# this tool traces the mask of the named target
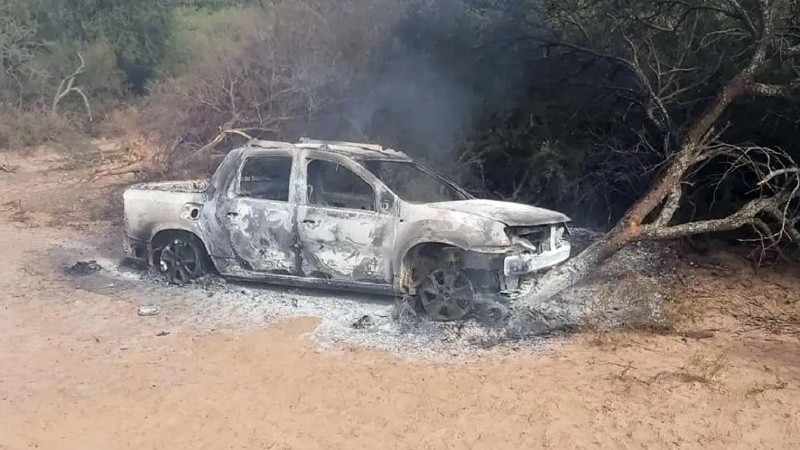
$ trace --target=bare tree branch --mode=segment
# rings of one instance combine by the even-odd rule
[[[655,227],[662,227],[669,224],[679,207],[682,193],[681,185],[678,183],[668,197],[658,217],[654,223]]]
[[[748,224],[752,224],[758,214],[764,212],[766,207],[774,204],[775,198],[753,200],[734,213],[724,218],[719,219],[691,222],[673,226],[665,227],[656,224],[646,225],[642,227],[640,238],[647,240],[657,240],[674,239],[693,235],[734,230],[742,227]]]
[[[768,84],[755,82],[747,85],[746,89],[747,95],[780,98],[787,98],[793,95],[796,90],[800,87],[797,83],[785,85]]]
[[[74,82],[78,76],[84,73],[85,67],[85,62],[80,52],[77,53],[80,63],[76,70],[62,80],[56,92],[52,103],[51,112],[56,116],[59,104],[69,93],[74,92],[80,95],[82,99],[88,115],[89,121],[93,120],[91,108],[87,97],[81,88],[77,87],[74,87]]]
[[[246,130],[242,129],[229,129],[227,130],[222,130],[215,138],[186,157],[177,162],[177,167],[183,167],[191,160],[199,157],[205,153],[205,152],[214,148],[225,140],[230,135],[237,135],[251,141],[253,137],[245,131],[255,131],[251,129]]]

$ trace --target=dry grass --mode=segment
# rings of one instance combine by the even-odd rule
[[[724,354],[711,355],[706,353],[698,352],[691,356],[686,365],[682,367],[676,372],[663,372],[656,375],[656,379],[660,376],[672,377],[684,382],[695,382],[705,384],[715,383],[721,381],[726,373],[727,361]]]
[[[21,224],[27,226],[32,226],[33,220],[28,210],[24,208],[20,200],[7,202],[0,206],[0,212],[5,212],[9,213],[8,220],[13,223]]]
[[[746,393],[747,395],[752,396],[758,395],[770,391],[781,390],[785,389],[790,385],[786,382],[779,379],[774,383],[764,383],[758,384],[750,388]]]
[[[723,383],[729,367],[726,356],[722,353],[716,354],[703,351],[698,351],[688,358],[687,363],[674,370],[664,370],[651,375],[636,374],[641,371],[630,361],[625,364],[613,363],[605,363],[621,367],[621,371],[611,376],[612,379],[619,383],[628,391],[635,386],[643,386],[649,389],[658,386],[664,386],[668,388],[676,383],[695,383],[710,387],[718,387]]]
[[[7,160],[3,159],[4,160],[0,160],[0,172],[7,173],[12,173],[16,172],[17,168],[17,167],[10,164],[9,164]]]
[[[94,171],[93,181],[110,176],[137,175],[143,173],[160,173],[166,171],[166,155],[163,151],[144,136],[137,134],[130,134],[118,141],[119,145],[118,150],[112,154],[104,154],[104,160],[100,162],[105,168]]]
[[[142,130],[139,121],[140,112],[133,106],[119,108],[109,112],[105,117],[103,121],[98,127],[100,132],[103,136],[118,138],[123,138],[132,135],[138,135],[142,134]]]
[[[61,139],[64,135],[76,133],[72,124],[64,117],[38,111],[21,111],[12,107],[4,107],[0,106],[0,149],[32,147]]]

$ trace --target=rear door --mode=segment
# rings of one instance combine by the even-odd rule
[[[297,256],[297,240],[293,229],[297,210],[292,188],[294,180],[293,155],[284,153],[263,153],[250,155],[245,157],[230,188],[229,198],[222,206],[225,210],[219,212],[225,216],[225,228],[229,234],[232,253],[239,266],[248,271],[268,274],[297,275],[299,266]]]
[[[391,196],[387,196],[385,190],[368,171],[348,158],[333,154],[310,152],[302,159],[300,173],[305,176],[305,192],[298,205],[298,236],[301,249],[301,268],[304,276],[347,282],[390,284],[392,280],[392,258],[397,218]]]

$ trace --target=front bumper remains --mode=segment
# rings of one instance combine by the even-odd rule
[[[565,243],[556,249],[538,254],[528,253],[522,253],[506,256],[504,260],[503,268],[505,276],[518,276],[527,274],[556,265],[568,259],[571,251],[571,247],[569,243]]]

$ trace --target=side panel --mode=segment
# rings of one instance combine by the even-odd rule
[[[401,224],[397,231],[397,238],[395,248],[395,265],[398,270],[403,258],[410,249],[421,243],[441,243],[454,246],[466,250],[476,251],[484,253],[502,253],[508,251],[513,244],[505,231],[505,226],[499,222],[482,218],[474,215],[431,208],[426,205],[416,205],[404,203],[400,212]]]
[[[306,151],[297,172],[304,188],[299,194],[297,225],[298,235],[301,251],[301,273],[308,277],[351,283],[391,284],[393,277],[393,259],[395,232],[398,221],[395,198],[366,169],[347,158],[329,153]],[[373,190],[373,204],[367,205],[354,201],[366,209],[358,209],[341,204],[331,197],[327,197],[321,185],[314,185],[320,180],[308,173],[309,163],[315,160],[322,161],[343,167]],[[353,199],[339,198],[344,203],[353,203]],[[314,201],[309,201],[309,196],[314,196]],[[340,191],[334,195],[346,195]]]
[[[293,158],[289,183],[288,201],[254,198],[246,193],[240,194],[239,185],[243,166],[249,157],[293,157],[292,152],[284,149],[254,152],[242,151],[237,154],[235,162],[227,161],[226,172],[217,174],[213,201],[204,208],[202,223],[211,253],[217,267],[224,275],[237,276],[244,272],[253,274],[297,275],[299,269],[296,230],[296,208],[294,183],[297,161]]]
[[[296,241],[292,228],[297,207],[291,203],[244,198],[237,198],[230,201],[225,212],[232,253],[237,262],[246,270],[291,275],[297,273],[298,266],[294,245]]]
[[[164,229],[179,229],[199,233],[196,220],[191,217],[192,211],[201,209],[205,194],[199,193],[188,193],[165,191],[150,189],[145,190],[132,188],[125,191],[123,195],[124,202],[125,228],[126,235],[131,238],[148,243],[156,233]]]
[[[358,282],[392,283],[392,269],[391,265],[393,245],[395,217],[390,215],[371,212],[304,205],[298,206],[299,237],[302,248],[302,273],[310,277],[337,280],[350,280]]]

